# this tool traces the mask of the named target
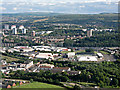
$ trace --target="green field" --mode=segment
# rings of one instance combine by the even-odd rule
[[[2,59],[5,59],[7,62],[18,61],[21,59],[14,58],[7,56],[2,55]]]
[[[18,87],[14,87],[17,88],[55,88],[64,89],[64,88],[59,86],[45,83],[37,82],[32,82],[34,83],[24,84]]]
[[[110,54],[108,52],[104,51],[99,51],[103,54]]]

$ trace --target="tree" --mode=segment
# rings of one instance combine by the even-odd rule
[[[100,80],[100,83],[97,84],[102,88],[104,87],[104,83]]]
[[[72,47],[74,42],[73,40],[65,39],[64,43],[63,44],[64,47]]]
[[[74,85],[73,90],[81,90],[81,89],[78,85]]]
[[[31,84],[33,81],[33,79],[30,79]]]
[[[115,77],[114,79],[113,77],[112,84],[113,85],[116,87],[117,87],[119,82],[118,81]]]
[[[57,78],[54,82],[55,84],[59,84],[60,83],[58,79]]]
[[[93,53],[94,51],[94,50],[90,48],[91,49],[86,49],[85,52],[89,53]]]

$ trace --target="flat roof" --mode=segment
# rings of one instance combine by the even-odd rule
[[[78,56],[78,61],[97,61],[97,57],[95,56]]]
[[[102,56],[104,56],[100,53],[97,53],[97,55]]]

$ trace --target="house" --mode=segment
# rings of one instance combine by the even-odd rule
[[[39,64],[39,66],[47,66],[53,68],[55,66],[51,64],[43,63],[45,64]]]
[[[28,71],[31,72],[36,72],[38,69],[38,65],[37,64],[32,66],[31,66]]]
[[[26,64],[25,68],[27,69],[31,67],[33,65],[33,61],[30,61],[28,60],[23,63]]]
[[[11,88],[13,85],[13,87],[17,85],[16,84],[11,82],[8,82],[5,86],[4,88]]]
[[[20,80],[19,85],[22,85],[24,83],[21,81]]]
[[[12,83],[12,86],[16,86],[16,84],[14,83]]]
[[[53,68],[49,66],[40,66],[39,69],[42,70],[52,70]]]
[[[51,72],[54,73],[62,73],[63,71],[64,70],[60,70],[52,69]]]
[[[11,88],[11,86],[9,85],[7,85],[6,88]]]
[[[8,63],[4,60],[0,60],[0,61],[2,65],[6,65]]]

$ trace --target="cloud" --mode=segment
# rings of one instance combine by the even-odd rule
[[[31,8],[30,10],[32,11],[34,9]]]
[[[6,10],[6,8],[2,7],[0,7],[0,10]]]
[[[82,5],[78,7],[83,8],[86,6]]]
[[[63,2],[61,3],[72,2],[79,2],[80,4],[80,2],[84,3],[85,1],[85,3],[94,2],[118,2],[120,0],[2,0],[3,4],[5,1],[6,3],[10,2],[14,3],[15,2],[24,2],[37,3],[39,2],[44,3],[51,3],[49,2],[54,3],[59,3]]]
[[[46,0],[42,0],[42,2],[35,2],[33,3],[32,1],[24,2],[16,3],[18,2],[10,3],[12,2],[5,3],[4,2],[2,6],[7,9],[3,11],[6,12],[24,12],[33,11],[31,12],[35,11],[38,12],[36,11],[40,12],[38,11],[45,12],[53,12],[58,13],[62,12],[67,13],[84,13],[103,12],[103,10],[106,10],[106,12],[117,12],[117,8],[118,8],[116,4],[118,2],[105,2],[108,0],[50,0],[52,1],[48,0],[49,2],[46,1]],[[39,1],[41,0],[36,0]],[[46,4],[45,1],[47,2]],[[70,2],[67,2],[68,1]]]
[[[16,11],[18,9],[16,7],[12,9]]]

